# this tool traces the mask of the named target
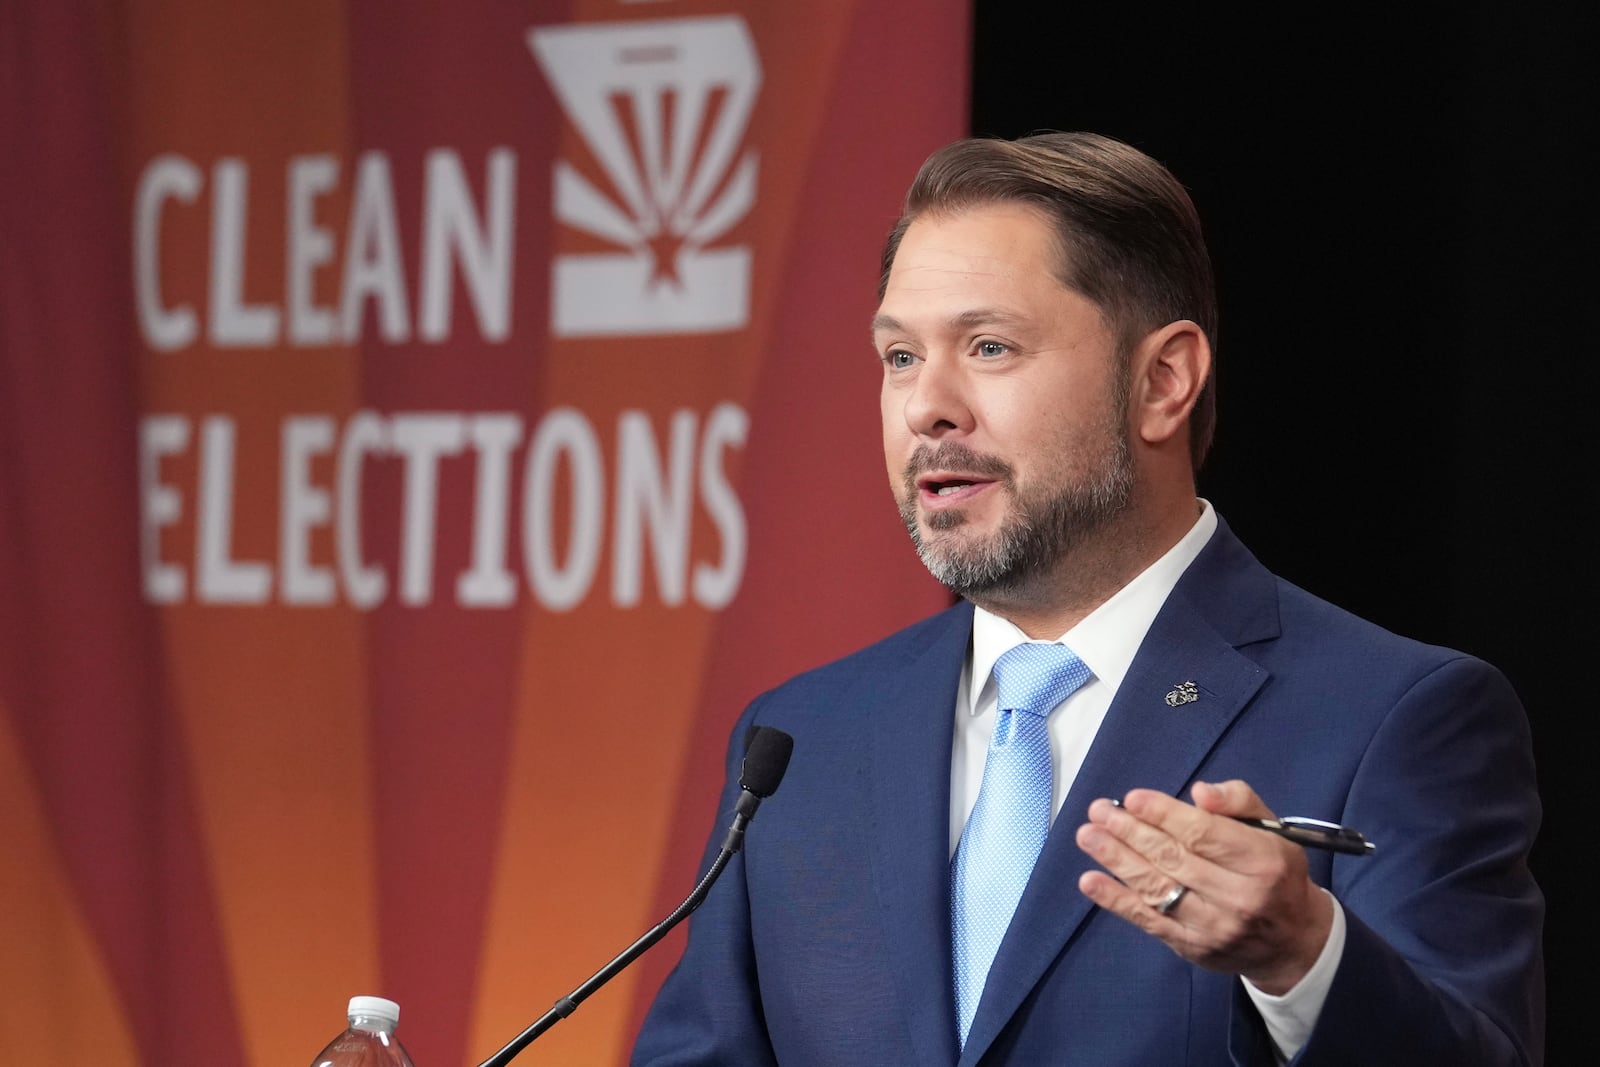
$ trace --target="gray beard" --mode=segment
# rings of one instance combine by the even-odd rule
[[[1013,596],[1104,528],[1130,504],[1134,485],[1133,464],[1124,435],[1111,433],[1111,453],[1091,480],[1030,494],[1019,493],[1011,468],[1000,460],[978,454],[960,444],[943,444],[937,449],[919,450],[908,464],[900,514],[922,561],[936,579],[963,597]],[[994,536],[979,543],[961,544],[924,536],[918,517],[915,477],[924,470],[954,468],[997,478],[1003,491],[1010,495],[1014,509]],[[960,511],[932,515],[928,524],[933,533],[959,528],[967,520]]]

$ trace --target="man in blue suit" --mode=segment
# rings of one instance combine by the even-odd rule
[[[886,249],[874,341],[883,364],[882,411],[888,475],[923,562],[964,599],[957,607],[757,698],[734,729],[773,725],[797,739],[784,786],[692,924],[687,951],[648,1015],[633,1057],[639,1067],[1046,1064],[1142,1067],[1181,1065],[1522,1065],[1542,1063],[1542,900],[1525,863],[1540,818],[1525,715],[1502,675],[1470,656],[1401,639],[1267,573],[1194,489],[1214,420],[1215,290],[1198,220],[1184,190],[1163,167],[1126,145],[1090,134],[1045,134],[1015,142],[976,140],[949,145],[924,164]],[[1307,850],[1240,820],[1278,811],[1352,824],[1378,845],[1370,857]],[[725,809],[736,797],[740,745],[732,745]]]

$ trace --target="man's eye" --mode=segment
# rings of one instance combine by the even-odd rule
[[[883,357],[884,363],[892,369],[906,369],[913,365],[915,358],[913,354],[904,350],[892,350]]]
[[[978,343],[977,350],[980,355],[986,357],[996,357],[1006,354],[1009,350],[1008,346],[999,342],[988,341]]]

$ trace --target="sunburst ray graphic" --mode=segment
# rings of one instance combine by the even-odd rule
[[[748,322],[749,248],[710,248],[756,206],[758,154],[742,145],[762,77],[758,57],[744,21],[731,17],[554,27],[531,30],[527,40],[570,120],[580,131],[604,173],[588,176],[566,159],[555,163],[554,212],[558,221],[624,250],[614,253],[558,256],[553,272],[552,331],[561,336],[732,330]]]

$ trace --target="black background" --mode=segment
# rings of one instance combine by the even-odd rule
[[[1219,433],[1200,488],[1265,563],[1294,582],[1400,633],[1474,653],[1501,667],[1519,689],[1533,725],[1546,816],[1533,862],[1548,901],[1549,1063],[1589,1062],[1598,879],[1590,872],[1600,839],[1592,808],[1594,716],[1600,708],[1595,527],[1597,296],[1600,189],[1596,36],[1582,10],[1463,4],[1208,9],[1199,4],[1004,4],[976,0],[972,132],[1011,137],[1042,129],[1095,130],[1130,142],[1167,164],[1190,189],[1206,225],[1221,294]]]

